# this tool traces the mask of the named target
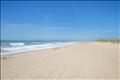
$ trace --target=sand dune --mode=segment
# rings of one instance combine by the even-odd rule
[[[2,79],[53,79],[55,80],[62,79],[66,80],[71,79],[77,80],[76,79],[90,80],[99,79],[115,80],[119,79],[119,49],[118,44],[106,43],[94,42],[90,42],[88,43],[76,44],[74,45],[57,48],[40,50],[36,51],[27,52],[25,55],[23,52],[23,54],[7,56],[2,56],[1,61],[1,67]]]

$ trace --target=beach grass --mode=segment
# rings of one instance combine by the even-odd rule
[[[120,43],[120,39],[98,39],[100,40],[96,40],[96,42],[100,42],[113,43]]]

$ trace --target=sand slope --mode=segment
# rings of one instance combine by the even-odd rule
[[[94,42],[91,42],[87,43],[77,44],[75,45],[58,48],[35,51],[27,52],[30,54],[26,54],[14,55],[10,56],[2,57],[1,63],[2,75],[2,79],[57,79],[55,80],[60,79],[118,79],[119,73],[119,51],[118,44],[104,43]]]

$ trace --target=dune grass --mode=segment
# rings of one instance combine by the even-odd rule
[[[96,42],[100,42],[113,43],[120,43],[120,39],[110,39],[112,40],[108,39],[98,39],[100,40],[96,40]]]

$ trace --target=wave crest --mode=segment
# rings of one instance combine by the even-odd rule
[[[23,43],[9,43],[9,45],[14,46],[23,46],[25,44]]]

